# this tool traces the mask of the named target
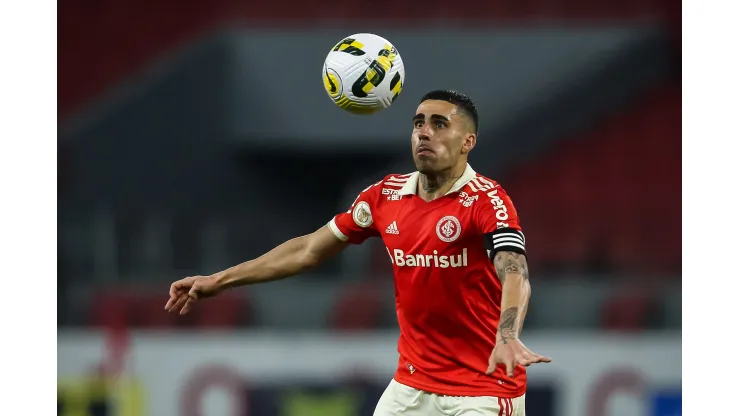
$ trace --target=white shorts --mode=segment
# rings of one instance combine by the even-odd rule
[[[374,412],[374,416],[479,416],[525,416],[525,395],[515,398],[499,398],[491,396],[448,396],[425,392],[402,384],[393,379],[380,398]]]

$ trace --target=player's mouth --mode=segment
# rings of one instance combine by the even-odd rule
[[[430,156],[434,155],[434,151],[429,147],[423,145],[419,146],[418,146],[416,150],[416,154],[420,156]]]

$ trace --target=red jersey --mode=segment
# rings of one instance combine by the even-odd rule
[[[333,218],[327,225],[339,239],[357,244],[372,236],[382,237],[394,268],[396,307],[400,331],[398,347],[400,356],[395,378],[400,383],[431,393],[456,396],[492,396],[510,398],[522,396],[526,389],[526,372],[524,367],[517,365],[514,377],[509,378],[501,364],[492,375],[485,375],[489,358],[495,343],[500,314],[502,286],[491,260],[496,252],[503,250],[525,254],[525,242],[514,206],[504,190],[494,181],[479,175],[468,165],[464,173],[445,196],[428,203],[416,195],[419,172],[403,175],[391,175],[362,191],[349,210]]]

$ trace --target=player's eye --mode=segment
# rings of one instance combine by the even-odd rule
[[[436,123],[436,127],[441,129],[442,128],[446,127],[446,125],[442,122],[440,121]]]
[[[418,120],[414,122],[414,127],[417,128],[421,128],[423,125],[423,121],[419,120]]]

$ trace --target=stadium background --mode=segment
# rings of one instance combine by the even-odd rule
[[[501,182],[518,208],[528,240],[533,288],[523,339],[533,350],[554,357],[554,363],[531,369],[527,413],[534,416],[679,415],[681,383],[681,134],[680,1],[548,0],[449,2],[445,1],[267,2],[206,1],[68,0],[58,4],[59,166],[58,415],[266,415],[369,415],[396,366],[396,336],[391,269],[384,248],[378,241],[351,249],[309,275],[235,291],[199,307],[185,319],[163,313],[169,282],[186,275],[210,273],[256,256],[287,239],[316,229],[350,204],[359,191],[388,172],[412,172],[409,148],[410,118],[423,92],[452,87],[472,96],[482,116],[479,144],[470,161],[476,170]],[[359,32],[377,33],[395,43],[408,70],[402,95],[389,111],[369,117],[351,116],[334,107],[323,91],[319,71],[328,49],[344,36]]]

